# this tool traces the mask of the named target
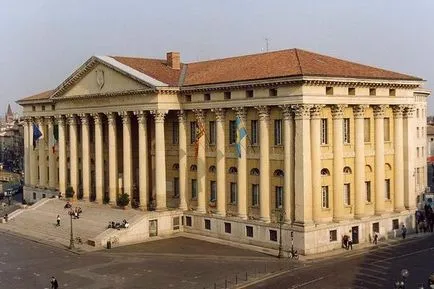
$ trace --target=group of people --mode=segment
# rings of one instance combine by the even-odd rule
[[[353,246],[353,241],[351,237],[351,236],[345,234],[342,238],[342,248],[346,249],[347,250],[351,249],[351,250],[353,249],[352,244]],[[350,232],[351,234],[351,231]]]
[[[122,223],[116,222],[116,223],[113,221],[109,222],[108,227],[109,228],[111,228],[119,230],[122,228],[123,228],[127,229],[129,226],[129,224],[126,219],[123,219]]]
[[[415,214],[416,222],[416,232],[433,232],[434,226],[434,215],[432,207],[429,204],[425,204],[423,210],[417,210]]]

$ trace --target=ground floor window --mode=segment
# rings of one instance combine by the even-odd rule
[[[230,235],[231,231],[231,223],[225,222],[224,225],[225,229],[225,233],[229,233]]]
[[[190,226],[192,226],[192,220],[191,216],[186,216],[186,226],[192,227]]]
[[[247,237],[253,237],[253,227],[251,226],[246,226],[246,233]]]
[[[180,221],[179,223],[179,217],[173,217],[173,230],[179,230],[180,224],[179,225]]]
[[[205,219],[205,229],[207,230],[211,230],[211,221],[209,219]]]
[[[283,202],[283,187],[281,186],[277,186],[275,187],[276,201],[276,208],[282,208]]]
[[[322,186],[321,191],[322,189],[322,208],[329,208],[329,193],[328,186]]]
[[[271,230],[269,231],[270,237],[270,241],[274,241],[277,242],[277,231],[275,230]]]
[[[330,230],[329,232],[329,236],[330,242],[337,241],[337,230]]]

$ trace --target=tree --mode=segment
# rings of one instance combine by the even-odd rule
[[[125,193],[123,193],[118,195],[117,202],[118,206],[123,207],[127,206],[129,204],[130,200],[129,194]]]

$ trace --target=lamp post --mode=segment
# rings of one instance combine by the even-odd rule
[[[279,245],[278,258],[282,258],[283,257],[282,244],[282,226],[284,222],[285,212],[286,211],[282,208],[281,208],[277,210],[278,215],[279,229]]]
[[[406,269],[402,269],[401,272],[401,280],[395,281],[395,289],[405,289],[405,287],[406,279],[407,279],[409,275],[409,271]]]
[[[69,211],[70,219],[70,242],[69,249],[74,249],[74,245],[73,230],[73,211],[71,211],[73,210]]]

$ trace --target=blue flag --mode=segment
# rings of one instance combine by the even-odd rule
[[[237,117],[236,120],[236,150],[238,158],[241,158],[241,144],[240,144],[242,139],[247,136],[247,131],[239,117]]]
[[[36,147],[36,143],[39,139],[40,138],[42,137],[42,134],[38,127],[34,122],[32,126],[33,128],[33,149],[37,148]]]

